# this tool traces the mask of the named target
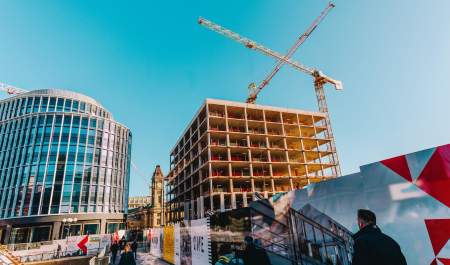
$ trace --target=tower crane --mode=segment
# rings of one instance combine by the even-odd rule
[[[26,90],[9,85],[4,83],[0,82],[0,91],[3,91],[10,95],[15,95],[27,92]]]
[[[333,134],[330,121],[328,107],[326,101],[324,90],[324,85],[328,83],[334,86],[336,90],[342,90],[343,86],[341,81],[332,78],[317,69],[306,66],[301,63],[290,58],[298,48],[310,35],[317,27],[319,24],[335,6],[331,1],[317,18],[312,23],[305,33],[303,33],[285,55],[270,49],[248,38],[242,36],[209,20],[200,17],[198,23],[206,28],[238,42],[242,44],[247,48],[255,50],[278,60],[274,68],[270,73],[257,87],[255,83],[251,83],[249,86],[250,93],[246,101],[247,103],[254,104],[258,95],[264,87],[268,85],[270,81],[285,63],[297,70],[312,76],[314,80],[314,85],[319,111],[325,114],[326,137],[332,140],[331,143],[331,147],[332,151],[335,151],[335,147]],[[336,175],[341,175],[337,153],[332,156],[333,163],[336,164]]]

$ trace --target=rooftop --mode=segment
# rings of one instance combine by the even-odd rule
[[[27,92],[19,94],[12,98],[27,96],[41,96],[45,95],[52,96],[57,96],[75,99],[99,106],[99,107],[104,108],[99,102],[90,97],[83,94],[71,91],[59,89],[55,89],[51,88],[53,89],[44,89],[34,90]]]

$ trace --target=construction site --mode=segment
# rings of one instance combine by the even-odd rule
[[[276,65],[264,80],[258,84],[252,83],[248,86],[250,93],[245,103],[210,99],[206,99],[171,151],[170,156],[170,171],[167,177],[166,218],[168,222],[201,218],[216,211],[223,211],[247,206],[250,202],[262,198],[269,198],[276,194],[302,188],[311,183],[318,182],[340,176],[340,169],[324,91],[324,84],[330,84],[337,90],[342,90],[342,83],[324,74],[319,70],[306,66],[290,58],[334,7],[334,3],[329,3],[307,30],[298,39],[285,56],[204,18],[200,18],[198,24],[242,44],[247,48],[257,51],[277,60]],[[260,93],[285,64],[313,78],[319,111],[309,111],[257,105],[256,100]]]
[[[168,204],[169,220],[173,221],[185,218],[195,219],[204,217],[204,213],[210,210],[222,211],[246,206],[255,199],[257,193],[266,198],[278,193],[299,189],[310,183],[337,177],[339,173],[339,166],[333,140],[329,135],[325,121],[326,117],[325,113],[280,108],[221,100],[207,99],[171,152],[171,170],[168,176],[169,198]]]

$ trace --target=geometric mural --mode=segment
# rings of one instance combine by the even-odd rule
[[[381,161],[379,162],[409,182],[413,184],[434,198],[448,207],[450,207],[450,145],[445,145],[406,155],[399,156]],[[431,265],[450,265],[450,256],[443,257],[441,251],[450,247],[450,219],[426,219],[425,223],[435,256],[434,260],[431,263]]]
[[[450,264],[450,257],[442,257],[441,252],[445,245],[450,243],[449,241],[450,237],[450,219],[426,219],[425,222],[432,246],[435,256],[436,257],[431,264],[446,264],[444,265]]]
[[[404,155],[380,161],[384,165],[402,177],[409,182],[414,184],[419,188],[427,193],[448,207],[450,207],[450,194],[449,190],[450,184],[450,145],[445,145],[408,155]]]

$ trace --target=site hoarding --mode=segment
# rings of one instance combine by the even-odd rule
[[[163,237],[162,239],[163,233],[162,228],[152,228],[151,231],[151,237],[150,252],[153,256],[158,257],[162,257],[162,243]]]
[[[70,253],[74,254],[79,252],[80,248],[78,245],[81,241],[87,237],[87,240],[85,246],[87,250],[87,255],[94,255],[110,247],[112,236],[111,234],[93,234],[88,236],[86,235],[74,236],[70,236],[64,239],[50,241],[39,243],[37,243],[36,247],[32,249],[12,251],[14,255],[19,257],[23,257],[23,260],[31,262],[40,260],[42,258],[46,258],[41,255],[49,255],[53,257],[58,251],[58,246],[60,246],[60,253]]]
[[[397,240],[409,265],[438,264],[448,262],[450,257],[450,192],[450,145],[445,145],[405,155],[362,166],[360,172],[329,181],[312,184],[301,190],[293,191],[286,194],[273,202],[275,213],[275,219],[282,220],[287,213],[286,209],[292,208],[307,217],[325,226],[330,226],[330,220],[334,220],[336,224],[353,232],[357,232],[356,211],[361,208],[369,209],[375,212],[377,216],[377,222],[382,231]]]
[[[175,254],[174,247],[175,249],[174,234],[174,226],[167,226],[163,228],[163,259],[172,264],[174,264]]]
[[[191,220],[190,224],[191,230],[191,248],[192,264],[210,264],[210,239],[209,230],[208,219],[204,218],[203,219]]]
[[[172,264],[180,265],[203,264],[210,264],[211,248],[209,232],[209,222],[207,218],[181,222],[172,226],[168,226],[163,228],[154,228],[150,229],[147,237],[150,241],[150,252],[153,256],[161,258]]]
[[[181,254],[180,252],[181,248],[180,247],[181,243],[180,232],[180,223],[176,223],[174,226],[174,263],[175,265],[179,265],[181,264],[180,259]]]
[[[192,254],[191,245],[191,232],[190,223],[189,221],[179,222],[180,228],[180,264],[183,265],[191,265],[192,263],[192,257],[191,252]]]
[[[262,240],[261,245],[269,251],[272,264],[292,264],[292,261],[305,264],[350,264],[353,250],[351,234],[357,231],[356,213],[359,208],[371,209],[377,216],[377,222],[381,230],[396,240],[410,265],[435,264],[447,264],[450,257],[450,174],[450,144],[401,156],[362,166],[359,172],[335,179],[309,185],[303,189],[275,195],[270,199],[251,203],[249,207],[218,213],[209,218],[180,222],[171,227],[150,229],[145,233],[150,243],[150,253],[175,265],[214,264],[219,256],[219,247],[224,244],[233,244],[235,253],[242,249],[244,237],[249,235]],[[108,244],[111,234],[100,238],[90,234],[87,249]],[[56,241],[69,250],[79,250],[76,246],[83,236]],[[42,247],[48,249],[56,249],[56,245]]]

